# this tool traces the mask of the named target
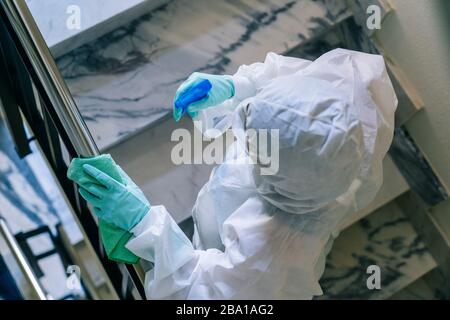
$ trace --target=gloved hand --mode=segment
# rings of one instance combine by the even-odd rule
[[[189,105],[186,112],[192,117],[196,116],[198,111],[213,106],[217,105],[233,97],[235,93],[234,85],[231,76],[225,75],[212,75],[203,73],[193,72],[186,81],[182,83],[176,92],[173,107],[174,108],[173,112],[175,120],[178,121],[183,114],[175,105],[175,103],[180,96],[185,93],[197,84],[203,80],[207,80],[211,83],[212,87],[211,89],[204,98]]]
[[[119,166],[118,169],[122,177],[124,183],[119,182],[103,172],[91,165],[85,164],[83,167],[84,172],[96,180],[99,183],[93,183],[80,187],[79,191],[82,197],[94,207],[94,212],[98,217],[123,229],[128,231],[138,224],[151,208],[150,204],[143,193],[139,188]]]

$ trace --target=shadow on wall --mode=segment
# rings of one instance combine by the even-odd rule
[[[446,0],[441,0],[439,6],[436,7],[441,9],[437,11],[440,11],[436,14],[440,15],[442,20],[447,24],[447,28],[444,29],[447,30],[450,34],[450,1]],[[448,47],[448,49],[450,55],[450,41],[447,41]]]

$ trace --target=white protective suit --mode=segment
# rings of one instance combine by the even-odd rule
[[[236,158],[249,156],[250,137],[240,135],[232,147],[228,149],[225,162],[214,169],[209,180],[199,193],[193,212],[196,229],[193,244],[183,233],[163,206],[153,206],[148,214],[132,231],[136,237],[126,245],[133,253],[154,263],[154,269],[146,274],[145,286],[147,298],[202,299],[309,299],[322,293],[318,281],[324,269],[325,257],[342,225],[355,212],[369,203],[375,196],[382,182],[382,161],[391,143],[397,100],[382,57],[337,48],[325,54],[313,62],[269,53],[264,63],[241,66],[233,77],[236,93],[231,108],[224,106],[225,116],[210,123],[223,127],[223,123],[232,124],[233,129],[279,129],[280,153],[279,169],[276,175],[260,175],[260,165],[234,164]],[[220,105],[199,116],[211,120],[211,114],[219,110]]]

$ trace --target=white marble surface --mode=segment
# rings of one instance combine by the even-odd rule
[[[327,259],[325,271],[320,281],[325,295],[320,299],[386,299],[415,281],[436,267],[436,263],[404,214],[393,201],[347,229],[337,238]],[[368,276],[367,267],[371,265],[376,265],[380,267],[381,275],[381,290],[368,290],[366,283]]]
[[[350,15],[343,0],[334,1],[324,0],[315,1],[305,0],[294,1],[286,0],[198,1],[174,0],[163,7],[63,56],[57,61],[82,114],[98,145],[102,149],[124,139],[171,112],[172,98],[177,87],[191,72],[198,71],[218,74],[234,73],[239,65],[264,59],[267,52],[272,51],[281,53],[319,34]]]
[[[145,12],[150,9],[166,1],[164,0],[122,0],[118,1],[104,0],[25,0],[47,44],[51,48],[53,55],[58,56],[96,38]],[[67,23],[75,12],[67,9],[71,6],[77,6],[79,14],[80,28],[67,27]]]

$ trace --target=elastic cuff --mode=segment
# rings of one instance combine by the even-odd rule
[[[252,82],[247,78],[246,77],[238,76],[232,76],[233,82],[235,89],[235,98],[242,101],[243,100],[250,97],[254,96],[256,93],[256,89]]]

